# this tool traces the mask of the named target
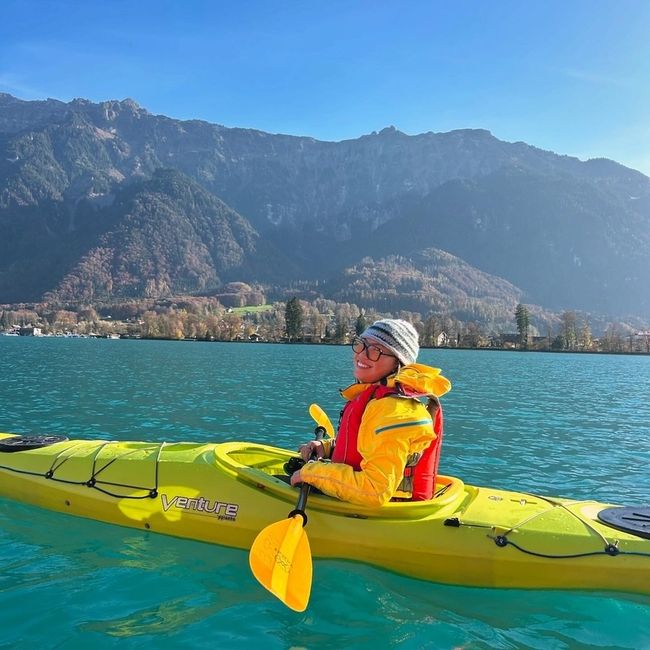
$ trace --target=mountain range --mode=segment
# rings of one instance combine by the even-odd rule
[[[465,130],[409,136],[392,127],[351,140],[331,142],[153,115],[131,100],[94,103],[83,99],[28,101],[0,93],[0,303],[48,300],[92,302],[183,294],[217,294],[224,284],[238,280],[262,288],[268,297],[288,295],[294,289],[379,310],[457,313],[483,321],[511,314],[519,301],[550,311],[577,310],[595,314],[650,319],[650,177],[606,159],[582,161],[524,144],[503,142],[484,130]]]

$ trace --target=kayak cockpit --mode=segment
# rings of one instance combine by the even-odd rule
[[[259,444],[232,442],[215,445],[215,460],[221,471],[227,472],[237,479],[260,489],[268,491],[288,503],[295,502],[298,491],[287,484],[284,464],[296,454],[280,448]],[[467,499],[471,498],[462,480],[447,476],[437,476],[435,497],[431,501],[408,502],[391,502],[379,508],[371,508],[345,502],[320,494],[311,494],[310,499],[310,509],[321,510],[350,517],[367,518],[418,519],[434,516],[441,517],[456,510]]]

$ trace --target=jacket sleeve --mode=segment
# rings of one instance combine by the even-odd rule
[[[354,503],[371,507],[379,507],[390,500],[402,479],[408,456],[426,448],[434,438],[431,418],[423,404],[415,400],[396,397],[388,397],[369,402],[362,420],[358,437],[358,448],[362,458],[360,471],[356,471],[350,466],[340,463],[315,462],[306,464],[301,471],[301,479],[331,496]]]

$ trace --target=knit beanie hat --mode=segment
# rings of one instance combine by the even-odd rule
[[[375,322],[367,328],[361,335],[363,337],[373,338],[394,353],[402,365],[407,365],[415,363],[419,350],[419,339],[418,334],[414,327],[407,321],[400,319],[383,319]]]

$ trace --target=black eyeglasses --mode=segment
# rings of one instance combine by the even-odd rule
[[[352,348],[354,352],[358,354],[363,352],[365,350],[368,359],[374,362],[379,361],[382,355],[390,357],[397,358],[395,355],[385,352],[375,345],[369,344],[361,337],[355,337],[352,342]]]

